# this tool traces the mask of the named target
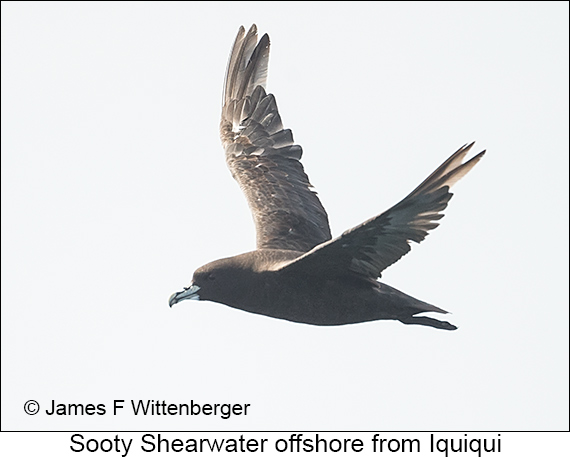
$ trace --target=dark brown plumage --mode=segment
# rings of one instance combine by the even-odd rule
[[[483,156],[484,151],[463,164],[464,158],[474,143],[461,147],[408,196],[387,211],[331,239],[327,214],[311,185],[300,161],[303,149],[294,143],[291,130],[283,128],[274,96],[265,92],[270,42],[266,34],[257,42],[257,30],[254,24],[247,33],[240,27],[230,55],[225,82],[220,133],[230,171],[244,192],[253,215],[257,236],[257,250],[212,262],[195,271],[191,286],[171,296],[170,306],[184,299],[210,300],[255,313],[314,325],[338,325],[384,319],[395,319],[407,324],[417,324],[452,330],[456,328],[452,324],[416,314],[428,311],[442,313],[446,311],[414,298],[378,281],[382,271],[410,251],[410,241],[421,242],[437,224],[452,195],[448,189],[469,171]]]

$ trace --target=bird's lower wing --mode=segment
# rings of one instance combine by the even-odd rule
[[[419,243],[427,236],[428,232],[439,225],[436,221],[443,217],[443,212],[453,194],[449,192],[449,188],[469,171],[481,159],[485,150],[463,164],[462,162],[473,143],[459,149],[412,192],[400,202],[385,212],[345,232],[340,236],[321,244],[293,261],[280,265],[280,270],[302,268],[304,272],[316,269],[321,273],[327,273],[331,275],[342,274],[348,271],[370,278],[378,278],[383,270],[397,261],[411,249],[410,240]]]

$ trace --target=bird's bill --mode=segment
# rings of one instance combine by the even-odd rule
[[[183,290],[183,291],[172,294],[169,300],[169,306],[171,307],[177,303],[181,301],[189,299],[198,300],[200,299],[198,292],[201,288],[198,286],[193,284]]]

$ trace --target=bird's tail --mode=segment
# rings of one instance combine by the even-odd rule
[[[393,307],[393,311],[397,309],[392,318],[406,324],[411,324],[428,326],[441,329],[450,330],[454,330],[458,328],[447,321],[442,321],[432,318],[424,316],[415,316],[419,314],[429,312],[444,314],[448,314],[448,311],[423,301],[419,300],[396,289],[386,284],[377,282],[377,290],[384,302],[391,303]]]

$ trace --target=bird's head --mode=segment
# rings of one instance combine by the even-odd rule
[[[242,297],[250,292],[248,285],[252,286],[252,280],[255,275],[251,265],[241,256],[237,256],[214,261],[199,268],[194,272],[190,285],[179,292],[172,294],[169,300],[170,307],[181,301],[190,299],[197,300],[207,300],[232,305],[228,301],[233,301]]]

